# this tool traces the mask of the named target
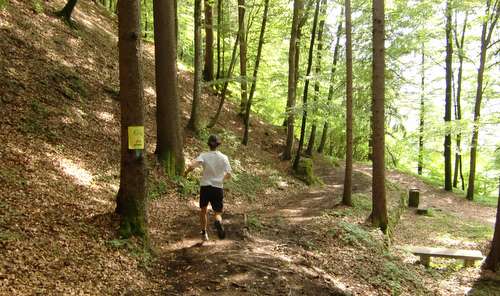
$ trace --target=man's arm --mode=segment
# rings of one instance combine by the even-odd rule
[[[183,174],[183,177],[188,177],[186,176],[196,168],[202,164],[202,161],[198,160],[194,160],[185,170]]]

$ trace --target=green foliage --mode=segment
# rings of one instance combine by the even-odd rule
[[[148,198],[154,200],[160,198],[166,193],[168,188],[166,182],[162,180],[160,180],[151,182],[152,184],[151,183],[149,187]]]
[[[33,11],[37,14],[43,13],[44,11],[44,7],[43,2],[40,1],[42,0],[31,0],[32,8]]]
[[[247,172],[243,171],[238,171],[232,173],[232,179],[226,183],[225,187],[228,192],[233,192],[239,195],[246,196],[250,201],[254,201],[257,197],[257,193],[263,189],[271,185],[268,181],[265,180],[261,177],[252,173]]]
[[[391,295],[401,295],[403,292],[402,282],[409,282],[418,283],[419,276],[413,270],[408,268],[402,264],[398,264],[392,261],[389,255],[389,258],[385,258],[383,265],[382,272],[369,279],[370,283],[374,285],[387,287]]]
[[[4,9],[7,5],[8,4],[8,0],[0,0],[0,10]]]
[[[310,158],[302,157],[299,162],[298,167],[294,172],[296,177],[303,181],[308,185],[321,184],[321,180],[316,176],[314,175],[313,168],[313,160]]]
[[[185,196],[189,196],[196,195],[199,191],[199,180],[197,179],[189,178],[185,178],[181,176],[174,176],[172,179],[178,187],[177,188],[178,192],[182,194],[181,195]]]
[[[350,223],[341,220],[338,224],[337,228],[331,230],[330,234],[338,235],[342,242],[348,245],[360,248],[380,249],[384,246],[374,238],[369,232],[359,225]]]
[[[256,215],[251,215],[251,214],[247,216],[247,224],[249,228],[257,231],[261,229],[262,229],[263,226],[259,219],[260,218]]]
[[[23,124],[19,128],[20,131],[25,134],[29,134],[40,137],[45,137],[51,141],[55,141],[59,136],[56,130],[47,128],[46,126],[46,122],[50,116],[50,112],[46,105],[35,99],[31,103],[29,112],[27,116],[22,120]]]

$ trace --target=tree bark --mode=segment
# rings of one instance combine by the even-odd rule
[[[203,72],[203,79],[206,81],[210,81],[214,80],[213,65],[214,64],[213,57],[213,22],[212,7],[210,4],[210,0],[204,0],[205,24],[205,60]]]
[[[200,129],[199,122],[199,114],[201,91],[202,78],[201,51],[201,0],[194,0],[194,51],[194,75],[193,98],[191,114],[190,119],[188,123],[188,128],[196,134],[198,134]]]
[[[304,87],[303,96],[303,102],[302,121],[299,142],[296,154],[294,160],[293,165],[293,169],[297,171],[302,151],[304,143],[305,133],[307,120],[308,106],[307,102],[308,98],[309,79],[307,77],[309,77],[312,69],[312,64],[314,45],[315,40],[318,21],[319,12],[320,0],[316,0],[316,6],[314,15],[313,24],[311,35],[310,42],[308,57],[308,62],[306,74],[306,78]]]
[[[334,90],[334,81],[339,52],[340,46],[340,39],[342,28],[342,20],[340,20],[337,28],[336,39],[334,50],[332,66],[330,76],[330,83],[328,95],[328,103],[332,102]],[[321,139],[320,144],[318,148],[318,153],[323,153],[324,147],[325,147],[329,128],[328,120],[325,120]],[[343,9],[341,12],[341,16],[343,16]]]
[[[452,23],[452,13],[451,0],[447,0],[446,9],[446,72],[445,110],[444,122],[445,120],[445,125],[444,154],[444,176],[445,174],[444,189],[447,191],[452,191],[451,152],[451,134],[450,130],[452,99],[452,56],[453,52],[452,47],[452,38],[451,33]]]
[[[298,31],[300,15],[304,7],[304,3],[303,0],[294,0],[293,16],[289,49],[288,64],[288,86],[287,107],[286,112],[287,116],[286,121],[287,129],[286,144],[282,159],[286,160],[290,160],[292,156],[292,151],[294,139],[294,122],[295,120],[294,111],[296,99],[296,87],[297,83],[296,66],[296,58],[299,40],[298,35]]]
[[[372,194],[373,204],[371,217],[373,225],[381,229],[385,233],[387,229],[388,223],[386,204],[385,179],[385,114],[384,102],[385,82],[384,74],[385,62],[384,35],[384,0],[374,0],[372,9],[373,13],[373,47],[372,88],[372,111],[373,129],[372,133],[373,141],[373,161]]]
[[[247,99],[247,66],[246,68],[247,60],[247,52],[246,31],[245,17],[246,11],[246,7],[245,0],[238,0],[238,16],[239,28],[240,56],[240,75],[241,83],[240,81],[241,92],[241,96],[240,109],[239,114],[243,115],[246,109]]]
[[[425,46],[422,41],[421,64],[421,85],[420,108],[419,132],[419,141],[418,162],[418,166],[417,171],[418,175],[422,175],[423,168],[424,136],[424,130],[425,108]]]
[[[476,158],[478,141],[479,127],[480,112],[483,93],[483,79],[486,60],[486,54],[491,40],[491,36],[499,17],[500,9],[499,0],[495,1],[492,11],[490,13],[491,0],[487,0],[486,17],[484,18],[481,37],[481,42],[480,63],[478,71],[477,82],[476,96],[474,110],[474,123],[470,154],[470,169],[467,192],[466,198],[473,201],[474,193],[476,166]]]
[[[220,79],[221,77],[221,36],[222,32],[223,6],[223,0],[217,0],[217,64],[216,79]]]
[[[321,75],[321,65],[323,45],[323,40],[322,40],[324,24],[326,18],[327,2],[326,0],[322,0],[321,9],[321,19],[319,23],[318,36],[318,42],[316,59],[315,76],[315,80],[313,102],[316,103],[319,96],[319,92],[320,86],[319,79]],[[306,151],[306,155],[312,156],[313,151],[316,139],[316,133],[317,127],[315,118],[313,120],[309,140],[308,145]]]
[[[457,88],[455,102],[455,118],[458,122],[462,119],[461,110],[461,95],[462,77],[463,71],[464,49],[464,45],[465,33],[467,22],[468,13],[466,13],[461,34],[460,40],[458,39],[457,32],[457,18],[455,18],[455,41],[458,52],[459,64],[457,80]],[[453,180],[453,187],[457,188],[458,184],[458,175],[460,175],[462,187],[464,191],[465,187],[462,169],[461,138],[461,132],[459,131],[456,136],[456,143],[455,166]]]
[[[345,3],[346,14],[345,12],[346,24],[346,149],[345,172],[342,202],[345,205],[351,206],[352,204],[351,196],[352,188],[352,169],[353,147],[353,139],[352,128],[353,124],[352,83],[352,34],[351,11],[351,4],[350,0],[346,0]]]
[[[224,103],[227,90],[231,77],[234,66],[236,62],[236,54],[239,42],[239,35],[238,33],[233,49],[230,64],[227,73],[226,81],[224,83],[222,91],[220,97],[221,97],[218,108],[215,115],[207,126],[207,128],[212,128],[217,122],[221,112]]]
[[[128,126],[144,126],[144,104],[141,65],[140,1],[136,0],[125,1],[121,0],[118,5],[119,39],[118,43],[119,53],[120,106],[121,112],[121,155],[120,178],[120,188],[116,198],[117,204],[116,211],[120,216],[120,236],[127,238],[131,236],[147,237],[147,222],[146,211],[147,207],[146,188],[146,170],[144,150],[130,150],[128,143]]]
[[[252,77],[252,83],[246,108],[245,117],[245,126],[243,138],[242,142],[243,146],[248,144],[249,134],[249,129],[251,106],[256,87],[258,70],[259,67],[261,54],[264,42],[264,37],[267,20],[269,4],[269,0],[264,0],[264,9],[261,28],[260,33],[258,46],[256,59]]]
[[[153,0],[154,24],[155,54],[155,73],[157,100],[156,120],[157,126],[157,144],[155,153],[169,176],[180,175],[184,169],[183,140],[182,136],[180,118],[180,110],[177,92],[176,40],[175,39],[175,9],[172,1]]]
[[[497,204],[497,211],[495,227],[494,235],[492,240],[490,253],[488,255],[485,261],[485,268],[494,271],[498,270],[500,263],[500,177],[499,180],[499,192]]]
[[[76,6],[77,0],[68,0],[68,2],[66,4],[63,9],[56,13],[56,15],[64,19],[66,22],[71,23],[71,16],[75,6]]]

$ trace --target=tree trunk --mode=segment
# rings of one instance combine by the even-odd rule
[[[119,37],[118,45],[119,51],[120,108],[121,112],[121,152],[120,187],[117,197],[117,204],[116,211],[120,216],[121,220],[120,227],[120,236],[127,238],[134,235],[141,237],[147,237],[147,224],[146,211],[147,207],[146,188],[146,169],[144,153],[144,149],[136,150],[129,149],[128,136],[128,128],[132,126],[144,126],[144,105],[141,64],[140,4],[139,0],[119,1],[118,7]]]
[[[338,26],[336,36],[336,41],[334,49],[333,59],[330,77],[330,83],[328,95],[328,103],[332,102],[334,90],[334,81],[339,52],[340,46],[340,39],[342,28],[342,20],[340,20]],[[325,120],[321,139],[320,144],[318,148],[318,153],[323,153],[324,148],[326,144],[326,141],[329,127],[328,120]],[[341,16],[344,14],[342,9]]]
[[[372,107],[373,129],[372,133],[373,141],[373,161],[372,194],[373,204],[371,217],[373,225],[380,228],[386,234],[388,223],[386,204],[385,183],[385,125],[384,127],[385,120],[384,95],[385,87],[384,70],[385,66],[384,31],[384,0],[373,0],[373,43],[372,94]]]
[[[206,81],[210,81],[214,80],[213,69],[213,24],[212,7],[210,4],[210,0],[204,0],[205,24],[205,60],[203,74],[203,79]]]
[[[207,126],[207,128],[211,128],[214,127],[217,122],[221,112],[224,103],[227,90],[231,77],[234,66],[236,62],[236,54],[239,42],[239,35],[238,33],[233,49],[231,59],[229,67],[227,74],[226,80],[224,83],[223,88],[221,93],[221,97],[218,108],[215,115]]]
[[[295,120],[294,111],[296,99],[296,87],[297,83],[296,78],[297,78],[296,71],[296,58],[299,40],[298,35],[298,31],[301,11],[303,10],[304,6],[303,0],[294,0],[293,16],[289,49],[288,64],[288,90],[286,114],[287,114],[286,120],[287,128],[286,144],[282,159],[286,160],[290,160],[292,156],[292,151],[294,139],[294,122]]]
[[[261,54],[264,42],[264,37],[267,20],[268,10],[269,4],[269,0],[264,0],[264,10],[258,46],[256,59],[252,77],[253,83],[252,83],[248,100],[246,107],[245,118],[245,125],[244,134],[242,142],[246,146],[248,143],[249,133],[249,129],[251,106],[256,87],[258,70],[259,67]]]
[[[308,107],[307,103],[308,97],[309,80],[307,77],[310,77],[312,66],[313,53],[317,27],[318,21],[319,12],[320,0],[316,0],[316,6],[314,15],[313,24],[311,35],[310,42],[308,57],[308,62],[306,74],[306,78],[304,87],[303,96],[303,106],[301,130],[300,134],[299,143],[296,154],[293,164],[293,169],[297,171],[299,163],[303,147],[305,135],[307,119]]]
[[[447,191],[452,191],[451,152],[451,139],[450,124],[451,120],[452,92],[452,56],[453,52],[452,47],[452,38],[451,33],[452,23],[451,25],[452,17],[452,13],[451,0],[447,0],[446,9],[446,80],[445,103],[445,114],[444,118],[445,124],[445,131],[446,129],[444,144],[444,173],[445,177],[444,188]]]
[[[246,71],[247,71],[246,67],[247,61],[247,44],[245,36],[246,36],[246,28],[245,19],[246,9],[245,0],[238,0],[238,13],[239,31],[240,37],[239,35],[240,45],[240,75],[241,83],[240,81],[241,91],[241,99],[239,115],[243,115],[246,109],[247,99],[247,76]]]
[[[352,203],[351,197],[352,187],[352,169],[353,147],[353,139],[352,128],[353,124],[352,83],[352,34],[351,11],[351,4],[350,0],[346,0],[345,3],[346,14],[345,12],[346,24],[346,152],[344,185],[342,203],[351,207]]]
[[[419,133],[419,140],[418,163],[418,167],[417,169],[418,175],[422,175],[423,167],[423,159],[424,139],[423,137],[424,133],[424,129],[425,107],[425,47],[423,42],[422,42],[421,65],[421,87],[420,106],[420,110]]]
[[[316,104],[319,94],[319,90],[320,86],[319,79],[321,75],[321,64],[323,45],[322,40],[324,24],[325,23],[327,6],[327,0],[322,0],[321,13],[321,21],[319,22],[318,37],[318,43],[316,60],[315,75],[314,95],[313,100]],[[316,124],[316,120],[314,119],[312,124],[308,146],[306,150],[307,155],[311,156],[314,148],[316,135],[316,131],[317,127]]]
[[[175,9],[172,1],[153,0],[154,24],[155,54],[155,69],[157,100],[157,110],[156,114],[157,132],[157,145],[155,153],[165,169],[168,176],[180,175],[184,169],[183,139],[182,136],[180,118],[180,110],[177,92],[176,40],[175,39]]]
[[[478,139],[480,111],[483,92],[483,78],[486,59],[486,54],[491,40],[491,36],[494,29],[500,13],[500,6],[497,0],[490,13],[491,0],[487,0],[486,16],[484,17],[481,38],[481,42],[480,63],[478,71],[477,82],[476,96],[474,110],[474,120],[473,133],[471,142],[470,159],[470,169],[467,192],[466,198],[473,201],[474,193],[476,166],[476,158]]]
[[[497,211],[495,227],[494,235],[492,240],[490,253],[488,255],[485,261],[485,268],[494,271],[498,270],[498,266],[500,265],[500,177],[499,179],[499,192],[497,204]]]
[[[220,79],[221,77],[221,41],[222,27],[223,9],[222,11],[223,5],[222,7],[223,0],[217,0],[217,66],[216,79]]]
[[[76,6],[77,0],[68,0],[68,1],[64,7],[63,9],[56,13],[56,15],[62,18],[67,22],[70,23],[71,21],[71,16],[75,6]]]
[[[455,19],[455,40],[456,46],[458,50],[459,64],[457,80],[457,88],[455,102],[455,118],[458,122],[462,119],[461,110],[461,95],[462,75],[463,71],[464,49],[463,50],[464,44],[465,33],[467,22],[468,13],[466,13],[461,34],[460,40],[458,40],[457,31],[457,24],[456,26],[457,19]],[[465,187],[462,169],[461,139],[461,132],[458,132],[456,136],[456,143],[455,166],[453,180],[453,187],[457,188],[458,184],[458,175],[460,175],[462,187],[463,191]]]
[[[201,0],[194,0],[194,56],[194,75],[193,98],[191,114],[190,119],[188,123],[188,128],[196,134],[198,134],[200,129],[199,124],[199,112],[201,92],[202,77],[201,60],[201,54],[202,56],[201,47]]]

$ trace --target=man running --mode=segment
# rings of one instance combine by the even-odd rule
[[[223,184],[224,180],[231,178],[231,168],[228,157],[216,149],[221,143],[220,138],[216,135],[209,135],[208,144],[210,151],[201,153],[187,168],[183,175],[186,176],[197,167],[203,166],[203,174],[200,183],[200,199],[199,203],[200,209],[201,236],[204,241],[208,240],[207,228],[208,218],[207,216],[208,212],[207,207],[209,202],[215,214],[215,220],[214,224],[217,230],[219,238],[222,239],[226,236],[222,223],[223,199]]]

